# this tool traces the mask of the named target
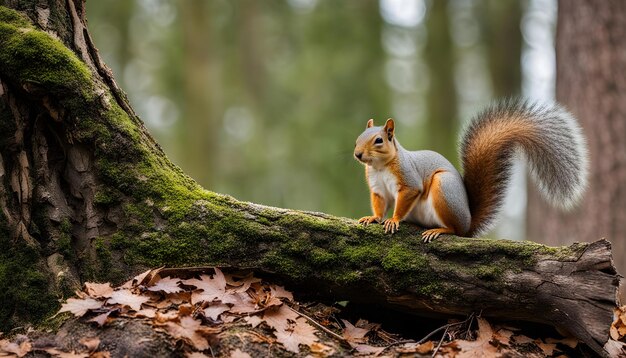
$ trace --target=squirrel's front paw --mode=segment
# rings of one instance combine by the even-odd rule
[[[359,219],[358,222],[366,226],[372,223],[378,223],[382,220],[381,219],[380,217],[372,216],[366,216]]]
[[[393,218],[389,218],[391,219],[388,219],[383,222],[384,228],[385,233],[392,233],[392,234],[398,231],[399,225],[400,220]]]

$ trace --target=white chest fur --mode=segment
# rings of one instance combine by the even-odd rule
[[[382,196],[386,201],[390,202],[395,200],[397,196],[398,187],[397,178],[390,171],[385,169],[381,170],[370,169],[368,172],[368,177],[369,185],[372,191]]]

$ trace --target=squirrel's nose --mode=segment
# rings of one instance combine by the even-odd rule
[[[355,155],[357,158],[357,159],[361,160],[363,153],[364,152],[357,152],[359,153],[355,153]]]

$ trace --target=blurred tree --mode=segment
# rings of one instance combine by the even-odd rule
[[[521,60],[522,38],[520,23],[522,15],[521,3],[517,1],[486,0],[480,2],[478,7],[484,42],[487,50],[487,57],[493,94],[497,98],[518,95],[521,89]]]
[[[626,2],[618,0],[559,1],[556,49],[557,53],[557,100],[567,106],[580,121],[587,136],[590,152],[590,166],[589,187],[581,206],[569,214],[562,214],[545,206],[536,192],[529,197],[528,216],[528,230],[530,239],[544,240],[549,245],[562,245],[577,241],[591,241],[604,237],[612,241],[615,264],[622,275],[626,270],[626,191],[623,186],[626,181],[626,131],[626,23]]]
[[[219,156],[219,147],[216,140],[219,132],[215,130],[220,126],[211,106],[212,102],[210,87],[207,85],[211,83],[211,60],[212,46],[210,26],[211,22],[208,9],[208,2],[201,0],[188,0],[177,2],[180,11],[182,31],[183,53],[183,75],[182,79],[184,96],[182,105],[183,115],[185,119],[182,124],[182,134],[185,139],[184,144],[189,155],[181,156],[180,161],[181,167],[185,170],[200,183],[208,188],[213,188],[213,173],[218,170],[216,160]]]
[[[455,53],[450,33],[450,26],[447,0],[431,1],[426,21],[427,33],[427,43],[424,52],[426,63],[430,71],[430,84],[427,101],[428,124],[427,128],[428,134],[426,147],[431,150],[437,151],[453,162],[458,162],[456,145],[457,141],[458,116],[457,109],[458,104],[454,78]]]

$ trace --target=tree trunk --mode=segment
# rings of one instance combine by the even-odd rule
[[[626,28],[626,2],[617,0],[611,1],[597,0],[559,1],[557,37],[557,100],[568,108],[580,121],[586,135],[590,151],[589,186],[581,206],[567,215],[548,208],[536,192],[529,198],[528,215],[528,233],[530,238],[537,238],[550,245],[563,245],[578,241],[591,241],[606,237],[612,242],[615,254],[615,263],[619,272],[626,273],[626,192],[623,185],[626,181],[626,142],[623,137],[626,133]]]
[[[234,266],[277,275],[300,292],[361,303],[376,303],[385,308],[425,315],[459,315],[482,311],[482,316],[542,322],[568,331],[600,353],[607,339],[619,281],[612,264],[609,244],[605,241],[555,249],[534,243],[447,237],[430,244],[421,243],[417,228],[404,224],[398,234],[387,236],[379,225],[365,228],[348,219],[260,206],[206,191],[172,164],[147,132],[98,55],[85,26],[83,0],[49,0],[46,6],[18,0],[3,3],[23,13],[0,7],[0,250],[0,329],[43,318],[57,308],[57,298],[70,294],[85,280],[119,282],[148,266]]]

